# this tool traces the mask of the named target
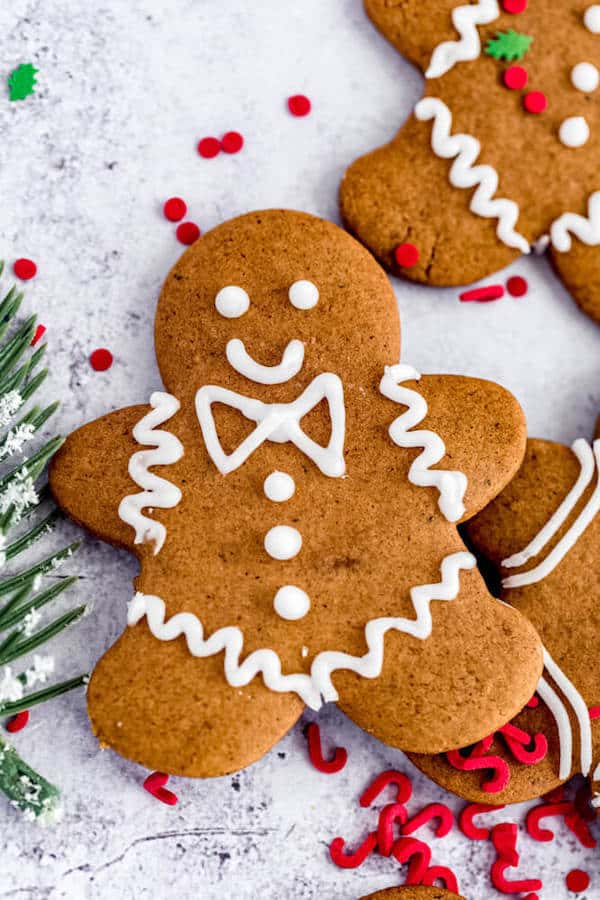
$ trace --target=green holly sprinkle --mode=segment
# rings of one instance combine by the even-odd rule
[[[33,94],[35,90],[37,69],[32,64],[28,63],[19,65],[16,69],[12,71],[8,79],[9,95],[10,101],[23,100],[28,96]]]
[[[533,38],[510,29],[504,32],[498,32],[495,37],[490,39],[487,44],[484,52],[495,59],[510,61],[521,60],[530,47]]]

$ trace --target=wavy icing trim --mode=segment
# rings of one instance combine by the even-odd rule
[[[459,471],[430,469],[442,460],[446,454],[446,448],[441,436],[430,430],[409,431],[424,420],[427,415],[428,407],[426,401],[417,391],[400,386],[403,381],[419,381],[422,375],[410,365],[400,364],[385,368],[379,387],[380,392],[390,400],[408,407],[407,411],[396,418],[387,431],[394,443],[403,448],[423,447],[422,453],[412,462],[408,475],[410,483],[425,487],[436,487],[440,494],[438,504],[441,511],[448,521],[455,522],[461,519],[465,512],[463,500],[468,483],[466,475]]]
[[[481,43],[477,29],[478,25],[488,24],[501,15],[497,0],[480,0],[476,3],[458,6],[451,12],[452,24],[460,36],[459,40],[443,42],[435,47],[432,54],[429,66],[425,73],[425,77],[429,79],[441,77],[459,62],[470,61],[478,58],[481,52]]]
[[[569,252],[572,245],[571,233],[588,246],[597,246],[600,242],[600,191],[595,191],[588,199],[588,217],[570,212],[564,213],[551,224],[550,235],[552,246],[559,252]]]
[[[497,172],[490,164],[474,165],[481,151],[481,144],[474,136],[466,134],[451,134],[452,122],[452,114],[448,106],[439,98],[427,97],[416,103],[415,116],[420,121],[428,121],[433,119],[431,142],[432,149],[437,156],[444,159],[454,159],[449,175],[449,181],[455,187],[462,189],[476,188],[470,202],[470,208],[473,213],[484,218],[498,218],[498,223],[496,231],[499,240],[508,246],[518,249],[524,254],[529,254],[531,250],[530,245],[526,238],[515,229],[520,213],[519,205],[515,202],[504,198],[493,199],[498,187],[499,179]]]
[[[477,565],[474,556],[466,551],[460,551],[443,558],[441,565],[441,581],[435,584],[415,586],[409,591],[416,618],[412,619],[389,617],[370,620],[365,627],[365,640],[369,650],[362,656],[355,656],[338,651],[323,651],[313,659],[310,675],[303,673],[283,674],[281,660],[276,651],[267,648],[254,651],[241,661],[244,639],[241,629],[236,626],[223,627],[205,639],[203,624],[194,613],[179,613],[167,620],[165,603],[159,596],[136,593],[130,602],[128,612],[128,626],[136,626],[145,615],[151,633],[159,640],[170,641],[184,635],[190,652],[194,657],[204,658],[225,652],[224,667],[226,681],[233,687],[244,687],[260,672],[266,687],[277,692],[294,692],[311,708],[318,710],[324,701],[335,701],[339,697],[330,677],[337,670],[350,670],[365,678],[377,678],[381,673],[384,656],[384,639],[387,631],[396,630],[422,640],[428,638],[432,631],[431,600],[450,601],[457,598],[460,588],[459,570],[472,569]]]
[[[182,494],[178,487],[165,479],[149,471],[150,467],[175,463],[181,459],[184,453],[183,447],[178,438],[168,432],[155,429],[169,419],[180,409],[180,403],[174,396],[163,392],[154,392],[150,399],[152,411],[143,416],[133,429],[133,436],[138,443],[154,447],[154,449],[137,451],[130,457],[128,469],[131,479],[144,490],[139,493],[127,496],[121,500],[118,511],[119,517],[135,529],[135,544],[154,542],[154,555],[160,553],[166,537],[166,529],[164,525],[143,515],[141,511],[144,507],[173,508],[180,502]]]

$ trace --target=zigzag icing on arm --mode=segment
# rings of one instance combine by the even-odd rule
[[[181,459],[184,453],[183,446],[177,437],[165,431],[154,430],[173,416],[180,408],[179,401],[172,395],[162,392],[154,392],[149,400],[153,411],[146,414],[134,427],[133,436],[138,443],[149,446],[155,449],[137,451],[131,456],[128,468],[130,476],[137,485],[143,489],[141,493],[125,496],[119,506],[118,513],[120,518],[135,529],[135,543],[153,542],[155,555],[162,549],[166,536],[166,529],[162,524],[143,515],[141,511],[144,507],[173,508],[180,502],[182,494],[177,486],[149,471],[152,466],[173,464]]]
[[[431,600],[451,601],[457,598],[460,588],[459,573],[461,569],[473,569],[476,565],[476,559],[467,551],[459,551],[444,558],[441,564],[441,579],[439,583],[414,587],[409,591],[415,614],[415,619],[386,617],[370,620],[365,627],[365,637],[369,651],[361,657],[337,651],[324,651],[316,656],[312,663],[310,675],[303,673],[282,674],[281,660],[276,651],[267,648],[254,651],[245,660],[240,661],[244,640],[242,630],[236,626],[229,626],[219,629],[205,639],[202,621],[193,613],[178,613],[167,621],[165,603],[159,596],[136,593],[128,606],[128,626],[136,626],[145,615],[151,633],[159,640],[170,641],[184,635],[190,652],[194,657],[203,658],[225,652],[224,671],[227,682],[234,687],[246,686],[260,672],[266,687],[277,692],[294,692],[309,706],[316,710],[326,701],[338,700],[338,695],[331,680],[332,673],[339,670],[349,670],[367,678],[377,678],[381,673],[384,656],[384,637],[389,630],[397,630],[421,640],[427,639],[432,633]]]
[[[481,50],[481,43],[477,29],[478,25],[489,24],[501,14],[496,0],[479,0],[478,3],[458,6],[452,12],[451,16],[454,27],[460,36],[459,40],[443,42],[434,49],[425,77],[429,79],[440,77],[453,68],[456,63],[473,60],[479,57]]]
[[[588,201],[588,217],[569,212],[562,215],[551,224],[550,235],[552,246],[561,253],[570,251],[572,244],[571,233],[575,235],[578,239],[589,246],[597,246],[600,242],[600,190],[590,194]]]
[[[437,156],[444,159],[454,159],[449,175],[449,181],[455,187],[462,189],[476,188],[470,202],[470,208],[473,213],[484,218],[498,218],[496,233],[500,241],[506,245],[520,250],[523,254],[529,254],[531,249],[529,241],[515,229],[520,213],[518,203],[504,198],[493,198],[498,186],[498,174],[491,165],[474,165],[479,155],[481,148],[480,142],[469,134],[451,134],[452,122],[452,114],[447,105],[439,98],[427,97],[418,102],[415,108],[415,116],[420,121],[428,121],[433,119],[431,142],[432,149]]]
[[[389,428],[389,434],[394,443],[403,448],[423,447],[422,453],[411,464],[408,476],[410,483],[425,487],[436,487],[440,495],[438,503],[440,510],[448,521],[455,522],[463,517],[465,510],[463,501],[468,482],[465,473],[458,471],[430,469],[442,460],[446,454],[446,448],[442,439],[437,433],[428,430],[410,431],[414,427],[422,422],[427,415],[428,409],[426,401],[417,391],[401,386],[404,381],[419,381],[421,376],[419,372],[409,365],[399,364],[386,368],[380,383],[380,392],[390,400],[408,407],[407,411],[396,418]]]

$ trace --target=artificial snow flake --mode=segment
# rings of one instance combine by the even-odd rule
[[[26,615],[23,620],[22,627],[23,634],[27,637],[30,637],[41,620],[41,614],[36,608],[32,608]]]
[[[37,683],[44,684],[47,682],[48,678],[54,671],[55,665],[53,657],[47,656],[36,655],[34,657],[34,662],[32,666],[26,670],[25,675],[26,685],[28,689],[34,687]]]
[[[19,392],[15,390],[11,390],[4,394],[0,398],[0,426],[4,426],[8,425],[12,417],[18,410],[22,404],[22,398]]]
[[[5,666],[0,679],[0,704],[7,702],[15,702],[20,700],[23,696],[24,691],[22,682],[14,675],[10,666]]]
[[[498,32],[495,37],[490,39],[485,48],[485,53],[490,56],[496,59],[510,61],[521,60],[531,45],[533,38],[510,29],[511,30]]]
[[[9,431],[5,437],[3,446],[0,449],[0,459],[10,456],[21,451],[23,446],[27,441],[31,440],[35,433],[34,427],[29,423],[22,423]]]
[[[24,512],[32,506],[39,502],[39,498],[32,479],[26,469],[17,474],[6,486],[0,495],[0,513],[5,514],[9,509],[13,508],[13,517],[12,521],[14,525],[21,519]]]

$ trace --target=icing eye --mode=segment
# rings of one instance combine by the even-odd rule
[[[317,303],[319,299],[319,292],[317,287],[313,282],[306,280],[300,280],[295,282],[290,286],[288,294],[290,301],[294,307],[301,310],[305,310],[313,308]]]
[[[227,318],[238,318],[246,313],[250,304],[250,299],[246,291],[241,287],[234,285],[228,285],[220,290],[215,297],[215,306],[220,315]]]

